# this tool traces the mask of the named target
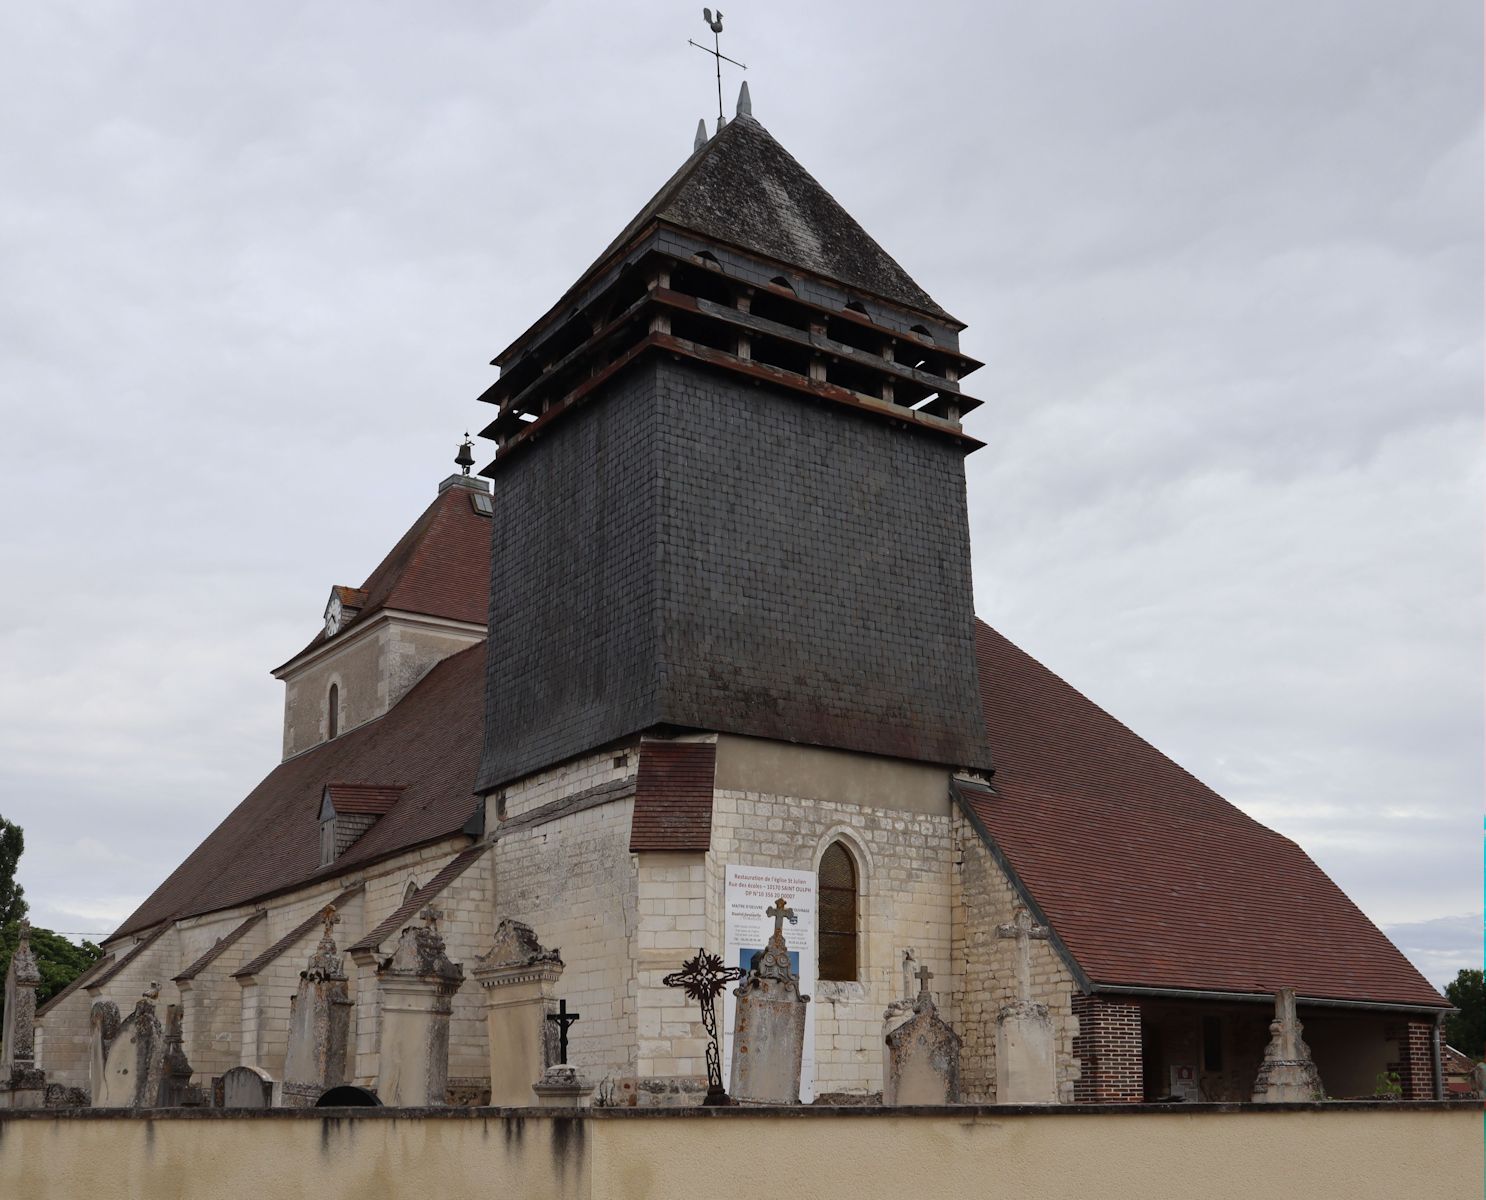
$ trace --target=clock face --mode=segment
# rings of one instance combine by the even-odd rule
[[[338,596],[333,596],[325,612],[325,630],[327,637],[337,632],[340,625],[342,614],[342,605]]]

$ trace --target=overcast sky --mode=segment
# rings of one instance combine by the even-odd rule
[[[968,461],[977,609],[991,623],[1251,814],[1298,840],[1438,983],[1481,959],[1482,675],[1481,17],[1470,0],[1103,0],[729,5],[723,49],[747,64],[756,115],[934,297],[969,325],[962,345],[989,364],[966,387],[989,401],[969,422],[988,445]],[[490,357],[547,308],[689,152],[698,116],[716,117],[710,60],[685,44],[706,34],[697,4],[46,2],[0,12],[0,533],[0,813],[26,828],[22,878],[38,924],[102,935],[127,914],[279,759],[282,686],[267,674],[314,633],[330,584],[358,584],[433,495],[465,427],[479,428]]]

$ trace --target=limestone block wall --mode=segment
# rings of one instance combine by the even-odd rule
[[[571,798],[600,785],[622,782],[635,776],[638,764],[637,743],[579,757],[506,786],[494,794],[494,802],[508,822],[527,816],[547,804]],[[487,799],[487,822],[493,830],[496,813],[491,811],[491,801]]]
[[[633,800],[625,797],[536,824],[517,824],[548,804],[573,797],[597,785],[621,781],[634,772],[634,755],[621,752],[589,757],[505,789],[506,830],[496,825],[492,867],[494,886],[493,920],[512,918],[530,924],[543,946],[560,950],[565,967],[555,992],[583,1016],[570,1032],[569,1059],[594,1080],[633,1080],[636,1060],[636,972],[633,958],[637,925],[637,866],[628,846]]]
[[[971,824],[957,811],[954,816],[953,837],[958,864],[955,889],[954,954],[957,965],[952,1022],[963,1037],[961,1076],[965,1101],[991,1102],[995,1100],[997,1011],[1016,995],[1017,941],[996,936],[996,925],[1012,921],[1019,897]],[[1079,1029],[1073,1006],[1075,984],[1070,971],[1049,940],[1030,942],[1033,1000],[1047,1005],[1054,1022],[1059,1100],[1072,1103],[1080,1068],[1073,1043]]]
[[[858,869],[859,904],[858,980],[815,987],[816,1092],[870,1093],[882,1090],[883,1014],[888,1003],[903,997],[902,955],[908,949],[936,975],[932,985],[951,1023],[956,1021],[951,910],[955,852],[948,806],[936,813],[761,792],[719,789],[714,796],[712,852],[707,856],[712,917],[707,932],[717,946],[722,942],[724,869],[730,862],[814,871],[824,848],[838,838],[850,848]]]
[[[267,918],[260,920],[189,981],[178,986],[182,997],[184,1048],[197,1080],[203,1082],[242,1063],[241,1016],[241,988],[231,975],[267,948]],[[195,942],[199,933],[209,934],[208,943],[199,950],[186,950],[182,955],[182,969],[210,949],[210,942],[233,932],[248,914],[234,911],[226,920],[214,915],[186,929],[181,922],[182,940]]]
[[[637,925],[635,962],[638,999],[636,1079],[638,1102],[661,1104],[695,1101],[694,1093],[706,1073],[706,1039],[696,1002],[687,999],[682,990],[665,986],[663,980],[703,945],[715,952],[721,951],[721,924],[710,884],[705,853],[649,852],[637,855]],[[720,1020],[722,1007],[720,999],[716,1009]]]
[[[286,676],[283,752],[285,759],[325,740],[328,736],[328,691],[333,682],[338,688],[340,734],[385,713],[438,662],[484,639],[485,631],[479,626],[383,613],[371,618],[366,626],[347,629],[339,646],[333,638],[323,655]]]

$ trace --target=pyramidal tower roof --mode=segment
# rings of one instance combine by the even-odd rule
[[[957,324],[839,203],[753,116],[745,89],[739,105],[739,115],[698,148],[595,261],[597,267],[652,220],[661,221],[811,272]]]

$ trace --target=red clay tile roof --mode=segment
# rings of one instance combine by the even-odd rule
[[[490,518],[475,512],[470,489],[454,486],[440,493],[361,586],[362,604],[356,615],[335,636],[340,637],[385,608],[483,625],[488,622],[491,531]],[[323,630],[289,662],[328,640]]]
[[[159,922],[245,903],[396,854],[408,848],[458,834],[476,806],[472,790],[482,744],[485,643],[481,643],[440,662],[386,714],[278,765],[112,935],[116,937]],[[321,868],[318,819],[325,782],[350,778],[409,780],[397,803],[330,866]]]
[[[341,783],[327,783],[324,789],[336,814],[359,814],[380,815],[391,811],[405,789],[404,785],[384,785]]]
[[[706,851],[710,846],[716,744],[646,740],[641,742],[637,772],[629,851]]]
[[[368,934],[351,946],[347,950],[374,950],[390,936],[410,924],[419,912],[490,849],[493,843],[481,842],[464,849],[434,875],[427,885],[417,890],[394,912],[386,918]]]
[[[208,950],[175,977],[173,981],[178,983],[193,980],[221,954],[243,937],[250,929],[267,916],[267,910],[259,909],[250,915],[231,931],[216,940]]]
[[[1303,996],[1438,1006],[1446,1003],[1404,956],[1295,843],[1252,820],[987,625],[976,622],[982,708],[995,761],[994,792],[962,788],[970,807],[1077,962],[1095,984],[1258,993],[1293,987]]]
[[[322,925],[323,905],[277,941],[233,974],[234,979],[250,978],[257,974],[291,948],[313,930]],[[337,909],[341,908],[364,889],[365,883],[359,882],[340,893],[327,903]]]

